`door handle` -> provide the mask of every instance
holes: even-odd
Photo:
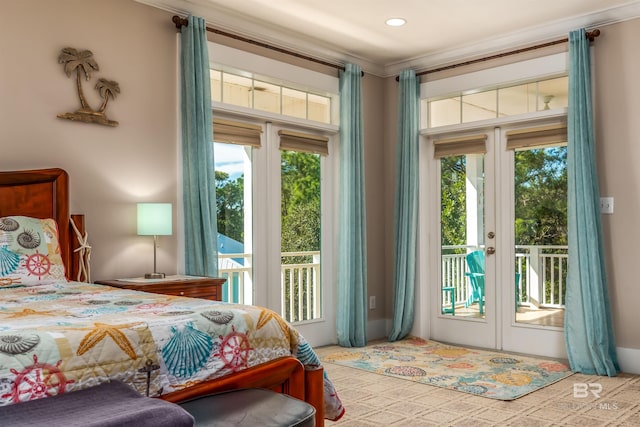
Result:
[[[487,247],[486,250],[487,254],[491,255],[494,254],[495,254],[495,248],[493,247]]]

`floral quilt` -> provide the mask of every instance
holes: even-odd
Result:
[[[126,382],[142,394],[154,397],[175,391],[201,381],[219,377],[284,356],[294,355],[305,365],[321,364],[314,352],[301,335],[276,313],[261,307],[229,304],[199,299],[146,293],[78,282],[59,282],[37,286],[0,289],[0,406],[45,397],[92,386],[113,379]],[[342,415],[343,408],[330,380],[325,376],[325,418],[336,419]]]

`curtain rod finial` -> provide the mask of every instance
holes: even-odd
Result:
[[[175,25],[178,30],[181,30],[182,26],[187,26],[188,24],[188,20],[184,18],[179,17],[181,16],[174,15],[172,18],[172,23],[173,21]]]
[[[594,29],[594,30],[586,32],[586,37],[590,40],[588,41],[592,42],[594,41],[596,37],[598,37],[600,34],[601,33],[599,29]]]

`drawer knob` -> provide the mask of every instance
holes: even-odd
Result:
[[[180,294],[182,296],[184,296],[184,291],[181,291]]]

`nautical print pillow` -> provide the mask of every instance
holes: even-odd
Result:
[[[65,270],[62,260],[57,225],[54,219],[40,219],[22,216],[9,216],[0,218],[0,287],[23,286],[30,286],[65,281]]]

